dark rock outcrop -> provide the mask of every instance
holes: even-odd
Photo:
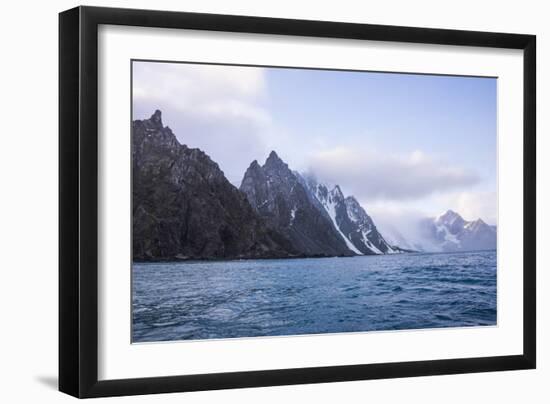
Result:
[[[240,191],[227,180],[218,165],[213,161],[203,151],[180,144],[169,127],[163,127],[161,113],[158,109],[149,119],[134,121],[132,131],[133,260],[210,259],[255,258],[270,258],[294,256],[297,252],[286,237],[265,222],[250,205],[245,194]]]
[[[307,256],[350,256],[355,254],[346,244],[345,240],[334,227],[329,217],[314,202],[297,174],[290,170],[287,164],[282,161],[276,153],[272,151],[262,167],[254,160],[250,165],[245,174],[239,189],[247,196],[249,202],[259,215],[270,225],[289,239],[296,250]]]

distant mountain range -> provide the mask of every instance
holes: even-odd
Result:
[[[496,244],[497,234],[496,227],[486,224],[481,218],[474,221],[466,221],[457,213],[449,209],[447,212],[435,218],[423,220],[420,225],[424,235],[427,238],[442,251],[448,252],[496,249]]]
[[[469,251],[497,249],[497,226],[488,225],[481,218],[474,221],[466,221],[456,212],[449,210],[437,217],[423,218],[409,222],[407,229],[403,229],[408,236],[404,236],[400,230],[393,227],[384,226],[385,238],[391,243],[410,250],[430,252],[446,252]]]
[[[419,225],[425,238],[437,248],[426,248],[420,243],[411,243],[395,231],[391,242],[387,241],[378,230],[373,220],[353,195],[345,196],[338,185],[330,186],[319,181],[312,175],[303,175],[293,170],[272,150],[263,165],[254,160],[245,172],[239,189],[229,182],[217,164],[201,150],[180,144],[169,127],[162,125],[161,112],[157,110],[149,119],[134,121],[132,129],[133,201],[133,256],[136,261],[188,259],[225,259],[348,256],[403,253],[413,250],[455,251],[496,248],[496,229],[480,220],[468,223],[452,210],[435,219],[424,219]]]

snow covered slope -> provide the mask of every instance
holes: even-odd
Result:
[[[451,210],[449,210],[437,217],[425,219],[421,224],[424,236],[432,241],[439,251],[451,252],[454,251],[467,251],[496,249],[497,237],[497,233],[496,226],[490,226],[481,219],[470,221],[466,221],[457,213]]]
[[[331,187],[317,181],[313,176],[304,175],[300,177],[317,205],[326,211],[335,227],[343,238],[350,249],[358,254],[366,255],[383,254],[389,254],[403,252],[399,249],[393,248],[382,236],[378,231],[372,219],[366,212],[356,199],[352,196],[345,197],[339,186],[337,185]]]

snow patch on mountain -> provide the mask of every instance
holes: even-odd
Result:
[[[290,214],[290,224],[291,226],[294,222],[296,215],[297,208],[296,206],[292,208]]]
[[[352,196],[345,197],[341,189],[338,185],[331,186],[318,182],[316,178],[310,175],[303,175],[302,179],[316,205],[326,212],[337,230],[343,238],[350,249],[358,254],[364,255],[401,253],[402,250],[394,248],[383,238],[376,228],[373,221],[356,199]]]
[[[473,221],[467,221],[454,211],[449,210],[433,219],[428,218],[423,220],[421,224],[425,238],[431,238],[432,243],[438,247],[439,251],[447,252],[458,251],[470,251],[496,249],[497,235],[496,226],[491,226],[485,223],[481,218]],[[433,250],[433,248],[427,251]]]
[[[436,228],[438,233],[443,234],[443,239],[448,242],[454,243],[455,244],[459,244],[460,242],[454,234],[450,233],[449,229],[444,225],[437,225],[436,223]]]
[[[331,220],[334,226],[339,233],[343,238],[346,243],[347,247],[354,252],[359,255],[363,255],[363,253],[357,249],[349,239],[349,235],[347,236],[343,233],[338,224],[336,218],[336,205],[334,202],[332,193],[335,191],[333,190],[325,200],[321,202],[325,208],[328,213]]]

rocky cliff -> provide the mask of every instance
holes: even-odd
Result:
[[[157,110],[149,119],[133,121],[132,133],[133,260],[210,259],[294,257],[298,253],[288,239],[265,222],[250,205],[245,194],[240,191],[227,180],[218,165],[201,150],[180,144],[169,127],[162,125],[161,112]]]
[[[276,152],[272,151],[262,166],[254,160],[247,169],[239,189],[247,196],[248,200],[257,213],[270,225],[289,239],[294,247],[301,253],[308,256],[346,256],[355,255],[355,252],[351,250],[344,239],[334,227],[329,217],[312,200],[308,191],[297,174],[290,170],[287,164],[280,159]]]

